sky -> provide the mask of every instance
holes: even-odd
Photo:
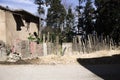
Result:
[[[15,9],[23,9],[34,14],[37,14],[37,5],[34,4],[34,0],[0,0],[0,5],[7,6],[10,8]],[[68,7],[70,5],[74,7],[78,4],[78,0],[62,0],[62,3],[66,6]]]
[[[37,10],[37,4],[36,6],[33,2],[35,1],[31,0],[0,0],[0,5],[7,6],[10,8],[15,9],[23,9],[35,14],[37,12],[36,8]]]

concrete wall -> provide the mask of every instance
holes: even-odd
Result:
[[[1,10],[0,10],[0,40],[4,41],[5,43],[6,41],[6,24],[5,11]]]

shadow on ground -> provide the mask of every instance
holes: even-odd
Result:
[[[110,57],[106,57],[94,58],[78,58],[77,60],[79,64],[80,64],[93,73],[105,80],[120,80],[120,55],[114,55]]]

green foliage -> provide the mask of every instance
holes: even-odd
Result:
[[[104,34],[105,36],[108,35],[112,38],[114,38],[115,41],[118,42],[120,41],[120,8],[120,0],[94,0],[94,6],[97,8],[93,8],[93,0],[79,0],[79,6],[77,6],[76,10],[77,10],[79,14],[78,16],[79,18],[78,23],[78,27],[77,25],[78,31],[82,27],[84,31],[86,31],[87,34],[91,34],[94,29],[95,29],[98,35]],[[72,39],[73,34],[74,34],[72,30],[73,30],[74,22],[74,16],[72,12],[72,10],[70,7],[67,12],[66,10],[62,4],[61,5],[61,0],[45,0],[46,2],[50,4],[50,8],[48,9],[48,13],[46,23],[47,21],[47,26],[44,30],[43,33],[47,34],[49,32],[51,36],[54,40],[55,38],[55,36],[59,36],[61,42],[66,41],[71,41]],[[64,31],[61,31],[61,25],[63,25],[66,21],[66,27],[64,27]],[[85,2],[86,2],[85,6],[83,6],[81,5]],[[30,38],[30,40],[35,40],[31,38]]]
[[[28,38],[29,41],[35,41],[37,39],[32,35],[31,34]]]
[[[85,1],[81,1],[79,5],[79,6],[76,7],[76,9],[79,15],[78,24],[78,26],[77,26],[79,34],[83,34],[81,31],[81,29],[87,33],[87,34],[91,34],[94,28],[93,27],[93,19],[94,15],[93,12],[95,11],[93,7],[92,2],[91,0],[86,0],[86,2],[85,6],[82,6],[83,3],[81,3]]]
[[[85,28],[85,30],[87,34],[92,34],[93,29],[94,31],[93,24],[93,19],[94,15],[93,17],[94,8],[93,8],[91,0],[87,0],[86,5],[84,9],[83,16],[84,14],[84,23],[83,21]]]
[[[120,33],[120,13],[119,15],[120,11],[120,1],[118,0],[95,0],[96,11],[93,12],[95,13],[91,13],[95,15],[94,17],[95,21],[94,24],[92,23],[95,27],[95,31],[96,30],[98,35],[104,34],[102,35],[106,36],[110,36],[110,38],[113,38],[114,42],[118,45],[120,41],[120,35],[119,37]]]
[[[79,6],[77,6],[76,10],[78,11],[79,15],[78,30],[79,28],[84,26],[84,29],[82,30],[85,30],[87,34],[92,33],[92,30],[94,30],[94,28],[99,36],[103,34],[105,36],[109,36],[114,39],[114,41],[118,44],[120,41],[120,35],[119,37],[120,33],[120,0],[94,0],[94,4],[96,8],[97,9],[94,9],[92,4],[93,0],[79,0]],[[81,6],[84,1],[86,2],[86,3],[85,7]],[[94,18],[94,22],[93,20]]]
[[[120,35],[119,31],[120,27],[120,0],[95,0],[95,4],[97,8],[96,15],[97,13],[96,22],[96,32],[97,30],[98,34],[102,34],[101,33],[105,35],[109,35],[110,36],[116,40],[116,39],[120,39],[120,37],[116,36],[118,34],[119,35]],[[117,34],[115,34],[116,32]]]
[[[34,3],[38,5],[39,5],[38,10],[37,10],[39,14],[44,14],[44,8],[40,6],[44,4],[44,0],[35,0]]]
[[[61,25],[64,21],[66,15],[66,11],[64,7],[61,3],[61,0],[51,0],[51,2],[50,6],[52,6],[48,9],[47,22],[47,26],[54,27],[52,26],[56,27],[60,27],[60,23]]]
[[[39,43],[43,42],[43,40],[39,38],[36,38],[36,41],[38,45]]]
[[[65,7],[61,4],[61,0],[53,0],[49,1],[50,3],[50,8],[48,9],[47,22],[47,29],[44,30],[45,33],[49,32],[53,40],[54,39],[55,39],[56,36],[62,37],[63,36],[62,33],[62,27],[65,27],[63,26],[64,24],[66,19],[66,15],[67,13]],[[62,41],[62,38],[60,38],[60,41]]]
[[[74,19],[74,15],[70,6],[67,12],[66,19],[66,28],[65,26],[63,33],[62,31],[62,36],[61,37],[63,42],[71,42],[73,37],[73,33]]]
[[[72,27],[74,24],[74,15],[73,15],[71,7],[69,7],[68,12],[66,18],[67,27],[72,28]]]
[[[32,35],[30,34],[28,38],[29,41],[33,42],[33,41],[37,43],[38,44],[42,42],[43,42],[41,38],[40,40],[40,38],[35,36],[36,35]]]

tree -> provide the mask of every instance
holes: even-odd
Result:
[[[92,34],[92,32],[94,29],[93,18],[94,16],[93,11],[94,13],[94,8],[93,8],[91,0],[87,0],[84,10],[83,14],[84,16],[84,23],[83,21],[84,25],[86,34]]]
[[[47,20],[47,27],[51,27],[50,28],[53,32],[50,33],[51,35],[55,35],[61,37],[59,38],[62,43],[62,38],[63,40],[62,36],[63,37],[62,31],[63,27],[66,17],[66,10],[62,4],[61,5],[61,0],[51,0],[49,1],[50,5],[50,8],[48,9]]]
[[[119,41],[120,43],[120,36],[119,38],[120,32],[120,0],[95,0],[95,5],[97,9],[95,13],[96,13],[96,23],[95,27],[97,32],[99,35],[104,34],[105,36],[108,35],[114,39],[117,44],[118,44]]]
[[[41,14],[44,14],[44,10],[42,6],[44,3],[44,1],[42,0],[35,0],[35,2],[34,3],[38,5],[38,11],[37,9],[39,16],[39,23],[38,34],[40,39],[41,37],[41,26],[42,28],[41,23],[42,21]]]
[[[69,30],[73,27],[74,23],[74,15],[73,15],[71,7],[69,7],[66,18],[66,24],[69,29]]]
[[[77,30],[76,34],[81,34],[79,35],[83,34],[83,21],[84,21],[83,17],[83,13],[80,11],[83,10],[82,2],[83,4],[84,0],[79,0],[79,6],[76,6],[76,11],[78,12],[78,16],[76,17],[78,17],[78,21]]]
[[[63,34],[64,40],[62,40],[68,42],[72,41],[73,36],[73,32],[74,22],[74,15],[70,6],[67,12],[66,19],[66,26],[64,30],[64,36]]]
[[[64,7],[61,3],[61,0],[51,0],[50,4],[50,8],[48,9],[47,22],[47,26],[53,27],[56,28],[60,28],[61,24],[63,24],[66,16],[66,11]]]
[[[44,11],[43,7],[41,7],[44,3],[44,1],[42,0],[35,0],[35,2],[34,3],[38,5],[38,10],[37,10],[39,14],[43,14],[44,12]]]

